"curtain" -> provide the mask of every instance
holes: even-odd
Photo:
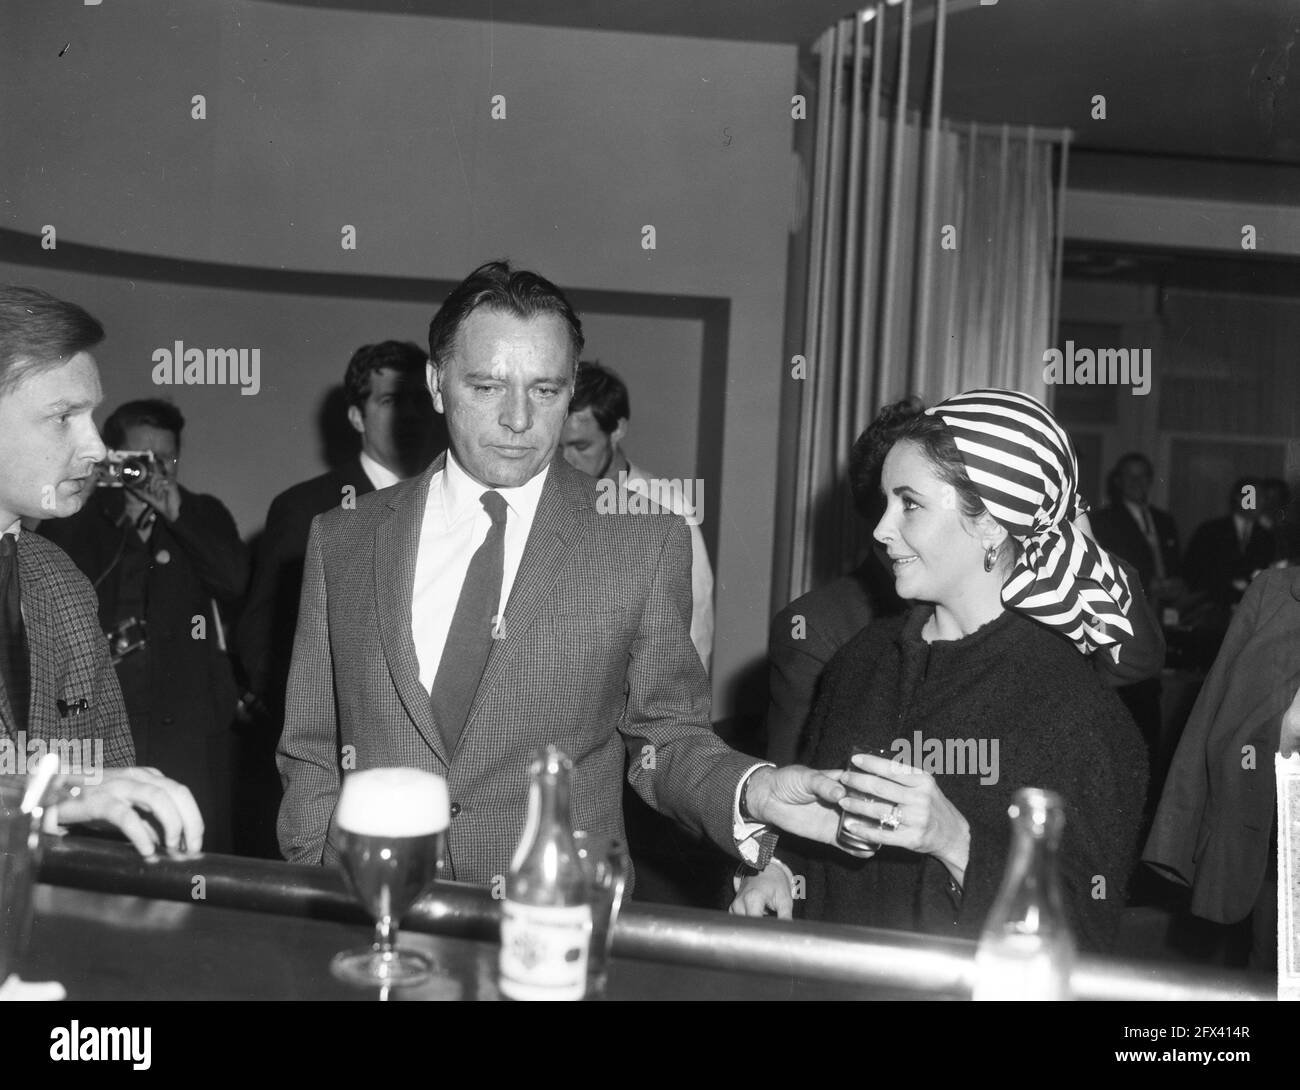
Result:
[[[909,106],[906,93],[914,74],[912,1],[904,0],[900,15],[882,2],[826,30],[813,49],[816,86],[806,121],[796,122],[796,148],[809,197],[807,214],[796,222],[791,248],[791,389],[781,417],[786,470],[778,482],[778,525],[774,601],[777,607],[859,563],[871,534],[853,509],[846,479],[850,447],[883,405],[915,393],[929,404],[968,388],[1004,385],[1047,400],[1042,356],[1053,344],[1060,276],[1062,214],[1069,133],[1041,129],[944,121],[940,114],[947,0],[934,4],[926,109]]]

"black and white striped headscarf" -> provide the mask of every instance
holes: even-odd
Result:
[[[1046,407],[1029,395],[1010,390],[982,389],[961,393],[926,410],[940,418],[951,431],[971,481],[990,513],[1023,546],[1015,568],[1002,587],[1002,602],[1068,637],[1083,654],[1120,643],[1134,632],[1127,615],[1133,597],[1124,572],[1105,550],[1073,527],[1071,520],[1086,509],[1077,493],[1077,460],[1071,441]]]

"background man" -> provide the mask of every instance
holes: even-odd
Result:
[[[1097,542],[1104,548],[1132,564],[1137,571],[1148,598],[1158,601],[1172,601],[1182,595],[1183,589],[1177,580],[1179,559],[1178,533],[1172,516],[1148,503],[1153,479],[1153,468],[1149,459],[1141,453],[1133,452],[1122,457],[1107,478],[1109,505],[1092,513],[1091,522]]]
[[[1235,481],[1227,496],[1227,515],[1202,523],[1193,534],[1184,561],[1184,573],[1190,589],[1206,594],[1217,606],[1231,607],[1240,601],[1255,573],[1270,566],[1278,556],[1278,542],[1272,521],[1275,516],[1276,502],[1272,496],[1265,497],[1263,479],[1246,477]],[[1267,509],[1268,522],[1262,517]]]
[[[154,466],[141,487],[97,487],[75,515],[42,523],[39,532],[61,547],[93,584],[98,595],[100,627],[111,635],[114,663],[128,713],[137,761],[190,786],[203,816],[208,850],[228,853],[233,849],[232,815],[235,739],[233,727],[238,692],[225,641],[223,618],[232,617],[248,579],[245,550],[232,515],[216,497],[191,492],[177,482],[184,418],[176,406],[160,399],[123,403],[105,421],[103,435],[111,449],[154,454]]]
[[[343,385],[348,421],[361,442],[359,452],[339,467],[287,489],[272,500],[256,551],[252,581],[238,629],[237,647],[257,709],[243,766],[243,805],[249,816],[250,836],[242,848],[250,854],[276,856],[275,821],[281,795],[273,752],[283,724],[285,688],[289,672],[309,532],[313,518],[333,508],[353,506],[358,497],[422,473],[446,443],[440,421],[434,412],[425,378],[426,353],[414,343],[390,340],[357,348],[347,365]]]
[[[0,735],[12,746],[21,738],[51,740],[102,739],[106,767],[102,783],[84,786],[79,797],[59,805],[57,816],[63,823],[107,821],[118,827],[144,855],[159,847],[201,849],[204,824],[189,789],[151,769],[137,768],[127,714],[98,621],[96,598],[88,581],[59,548],[38,535],[23,532],[22,522],[71,516],[81,508],[93,488],[93,468],[107,453],[91,417],[102,396],[97,366],[89,350],[103,339],[103,327],[81,308],[34,289],[0,286],[0,650]]]
[[[554,741],[573,757],[572,819],[595,835],[622,833],[622,773],[648,803],[753,864],[765,864],[775,838],[765,834],[767,822],[830,843],[844,790],[835,780],[808,769],[763,767],[726,747],[710,730],[707,676],[690,640],[689,535],[680,516],[597,514],[595,483],[556,455],[583,340],[581,325],[561,291],[542,277],[498,262],[483,265],[452,291],[431,323],[429,379],[436,409],[447,417],[451,450],[420,477],[362,499],[355,511],[331,510],[313,523],[279,759],[286,790],[278,827],[284,855],[299,862],[334,858],[326,836],[344,769],[405,764],[446,775],[453,807],[445,845],[447,878],[484,884],[507,872],[525,821],[528,758],[539,744]]]
[[[688,517],[692,550],[691,582],[692,598],[691,638],[707,671],[710,665],[714,630],[713,575],[699,523],[703,510],[689,510],[682,488],[653,487],[651,475],[631,463],[622,448],[631,414],[627,387],[615,373],[596,362],[580,362],[568,415],[561,434],[560,449],[569,464],[598,480],[609,480],[625,495],[632,490],[665,505],[672,513]]]

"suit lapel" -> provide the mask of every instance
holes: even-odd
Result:
[[[592,510],[590,500],[577,485],[579,473],[558,457],[552,464],[538,504],[533,523],[503,616],[502,637],[493,644],[462,734],[462,740],[474,726],[475,715],[483,702],[500,680],[512,658],[518,651],[541,606],[547,599],[565,561],[574,547],[587,533]]]
[[[418,660],[411,632],[413,586],[424,512],[430,483],[434,474],[442,468],[443,459],[441,455],[426,472],[390,498],[375,532],[374,560],[377,618],[381,645],[400,699],[423,737],[444,764],[450,764],[450,757],[440,731],[433,720],[429,695],[420,682]]]

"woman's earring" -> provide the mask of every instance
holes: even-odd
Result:
[[[983,563],[985,572],[992,572],[996,562],[997,550],[996,546],[991,545],[987,548]]]

